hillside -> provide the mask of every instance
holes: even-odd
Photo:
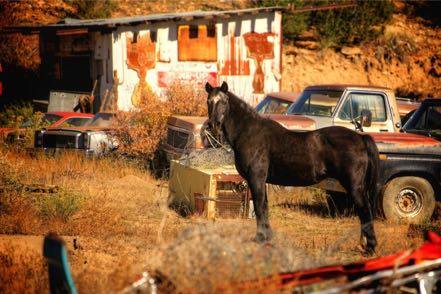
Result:
[[[364,47],[344,47],[340,50],[328,49],[321,50],[317,49],[313,50],[305,48],[305,46],[315,46],[310,42],[298,43],[302,46],[284,46],[283,83],[283,89],[299,92],[305,86],[316,83],[349,83],[382,85],[395,89],[400,96],[406,96],[418,98],[431,97],[441,97],[441,38],[441,30],[429,28],[413,20],[409,19],[404,14],[395,14],[392,21],[386,28],[386,35],[379,40]]]
[[[441,29],[425,26],[421,19],[409,18],[404,12],[404,5],[402,1],[394,1],[396,11],[391,22],[386,26],[385,35],[378,40],[359,47],[344,47],[340,49],[320,48],[316,38],[312,32],[306,32],[296,43],[284,45],[282,84],[282,90],[299,92],[307,85],[319,83],[349,83],[383,85],[395,89],[399,95],[417,98],[432,97],[441,97]],[[157,13],[220,9],[239,9],[249,7],[252,0],[225,0],[216,2],[203,0],[198,1],[164,0],[149,1],[127,0],[118,0],[112,13],[112,17],[117,17]],[[62,0],[39,1],[0,2],[3,7],[3,20],[0,25],[6,25],[8,20],[14,24],[31,23],[52,23],[70,14],[74,9]],[[26,56],[22,65],[32,68],[38,67],[38,50],[22,46],[22,42],[16,42],[18,55]],[[36,39],[24,43],[35,47]]]

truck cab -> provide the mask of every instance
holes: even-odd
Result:
[[[307,87],[302,93],[295,103],[290,106],[285,114],[290,115],[300,115],[314,120],[317,128],[320,128],[334,125],[355,129],[355,122],[360,116],[363,110],[368,110],[372,115],[370,126],[364,127],[364,132],[398,132],[401,127],[400,115],[395,96],[392,90],[384,87],[351,85],[317,85]]]

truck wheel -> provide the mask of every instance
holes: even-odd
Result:
[[[393,222],[400,222],[416,224],[420,224],[430,219],[434,211],[435,203],[434,191],[430,183],[425,179],[417,177],[408,176],[406,177],[399,177],[394,179],[387,183],[383,193],[382,202],[382,207],[385,218]]]

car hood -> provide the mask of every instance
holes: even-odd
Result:
[[[196,132],[200,131],[205,122],[208,120],[208,117],[188,116],[181,116],[176,115],[169,117],[167,124],[172,126],[189,130]]]
[[[15,128],[6,127],[4,128],[0,128],[0,133],[5,133],[15,130]]]
[[[381,154],[382,153],[402,153],[434,155],[441,155],[441,142],[428,137],[415,134],[405,133],[368,133],[372,136],[376,143]]]
[[[267,115],[262,115],[277,122],[286,128],[292,130],[303,130],[301,131],[315,130],[316,128],[316,123],[313,119],[300,115],[292,115],[275,114],[271,114]]]

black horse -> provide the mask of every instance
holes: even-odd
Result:
[[[371,137],[342,127],[329,127],[307,132],[299,132],[289,131],[274,121],[260,116],[257,112],[241,99],[229,92],[227,83],[223,82],[221,87],[213,87],[207,82],[205,86],[208,96],[207,100],[209,119],[208,126],[214,135],[221,136],[230,144],[234,151],[235,165],[240,175],[247,181],[251,191],[257,223],[256,241],[263,242],[272,239],[272,232],[268,218],[268,204],[265,183],[286,186],[308,186],[319,182],[328,177],[337,179],[350,195],[353,201],[361,223],[361,244],[367,254],[373,254],[377,243],[373,225],[373,212],[370,200],[374,201],[377,193],[378,156],[378,149]]]

